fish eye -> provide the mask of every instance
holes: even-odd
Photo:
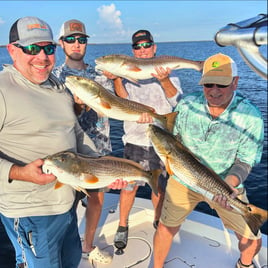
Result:
[[[65,158],[66,158],[64,155],[60,157],[60,162],[65,162]]]

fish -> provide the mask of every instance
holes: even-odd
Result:
[[[152,144],[156,152],[165,165],[167,171],[169,175],[174,175],[178,177],[180,181],[191,187],[195,191],[201,194],[210,200],[213,200],[213,197],[218,194],[223,195],[226,197],[234,212],[239,214],[244,218],[252,232],[257,235],[259,229],[267,220],[267,215],[268,211],[248,203],[246,203],[237,198],[232,198],[233,189],[211,169],[207,167],[186,147],[171,133],[156,126],[150,124],[148,127],[148,134],[152,142]]]
[[[193,69],[200,72],[203,68],[203,61],[198,61],[190,60],[174,56],[164,56],[164,55],[151,58],[137,58],[125,55],[119,54],[113,54],[104,56],[95,59],[96,67],[95,65],[96,70],[107,71],[117,76],[122,77],[131,81],[137,84],[139,80],[143,80],[148,79],[153,77],[151,73],[156,73],[155,68],[156,67],[170,68],[171,70],[182,69]]]
[[[114,119],[128,121],[138,121],[143,113],[148,113],[153,119],[154,123],[158,124],[164,128],[170,130],[173,128],[174,122],[177,112],[173,112],[166,114],[161,115],[156,113],[152,107],[133,101],[123,98],[117,96],[113,94],[107,90],[101,85],[95,81],[88,78],[77,76],[67,76],[66,79],[65,84],[70,91],[79,98],[87,105],[98,113]]]
[[[158,178],[161,173],[160,168],[152,171],[145,171],[141,165],[131,160],[112,156],[91,157],[69,151],[62,151],[45,157],[42,167],[43,174],[53,174],[57,179],[54,188],[57,189],[64,185],[68,185],[79,191],[83,192],[87,195],[89,195],[85,189],[97,189],[106,187],[117,179],[122,179],[130,184],[134,183],[137,181],[142,181],[148,184],[156,195],[158,194]]]

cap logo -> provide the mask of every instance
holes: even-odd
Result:
[[[44,30],[48,30],[48,27],[46,25],[42,24],[31,24],[27,25],[27,27],[29,30],[38,29]]]
[[[212,62],[212,67],[215,68],[219,67],[220,65],[221,64],[217,61],[213,61],[215,62]]]
[[[144,32],[140,33],[139,33],[135,35],[135,37],[144,36],[147,34]]]
[[[82,24],[78,23],[71,23],[69,24],[70,28],[70,31],[76,31],[83,32],[83,29]]]

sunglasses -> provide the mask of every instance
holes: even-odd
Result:
[[[207,88],[213,88],[214,86],[214,85],[219,88],[226,88],[230,86],[232,84],[228,85],[226,85],[216,84],[208,83],[203,85]]]
[[[138,50],[141,49],[142,46],[144,49],[150,48],[153,44],[152,42],[145,42],[147,43],[133,44],[132,47],[134,50]]]
[[[81,36],[83,37],[68,36],[66,38],[65,36],[62,40],[65,42],[69,44],[72,44],[76,42],[76,39],[79,43],[80,44],[86,44],[87,42],[87,37]]]
[[[21,49],[22,49],[23,52],[28,55],[38,55],[43,48],[45,54],[48,55],[53,55],[55,53],[56,49],[56,45],[54,44],[49,44],[45,46],[38,46],[40,45],[33,44],[26,46],[22,46],[18,44],[12,44],[15,46]]]

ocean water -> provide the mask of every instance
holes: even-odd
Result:
[[[200,41],[198,42],[184,42],[158,43],[157,55],[171,55],[194,60],[204,60],[208,57],[216,53],[223,53],[229,55],[237,62],[240,79],[237,91],[249,98],[252,102],[258,106],[263,115],[265,126],[265,137],[264,148],[261,163],[254,167],[245,184],[247,190],[249,201],[255,205],[267,210],[267,81],[262,78],[252,71],[240,56],[235,47],[219,47],[212,41]],[[111,54],[121,54],[132,55],[130,44],[89,44],[85,58],[88,63],[94,65],[94,59],[101,56]],[[0,222],[0,268],[11,268],[15,267],[14,260],[14,254]],[[197,85],[201,75],[198,71],[184,69],[173,71],[179,76],[184,93],[203,89]],[[121,121],[111,120],[111,135],[113,150],[113,155],[121,157],[123,152],[123,146],[121,138],[123,133]],[[2,47],[0,50],[0,70],[2,69],[2,65],[8,63],[12,63],[6,49]],[[149,187],[140,187],[137,196],[146,198],[150,198],[151,191]],[[64,61],[64,54],[61,48],[57,47],[57,61],[56,65],[61,65]],[[209,214],[215,215],[213,211],[203,202],[196,209]],[[261,228],[262,232],[267,234],[267,223]],[[267,53],[267,47],[262,47],[261,50],[263,54]]]

